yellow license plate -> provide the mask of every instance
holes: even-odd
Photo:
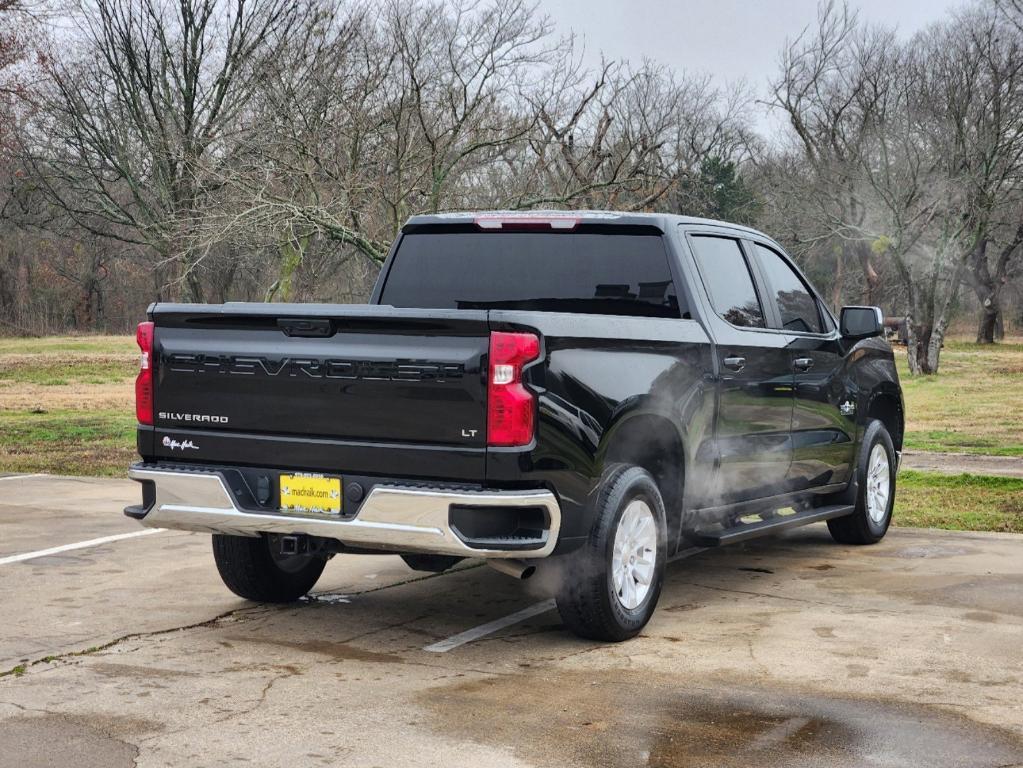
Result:
[[[342,487],[340,478],[306,474],[280,475],[280,508],[287,511],[341,514],[341,495]]]

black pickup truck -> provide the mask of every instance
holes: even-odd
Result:
[[[837,542],[876,543],[889,527],[903,433],[903,402],[892,351],[883,339],[880,309],[846,306],[837,319],[776,242],[757,231],[721,222],[668,215],[591,212],[494,213],[415,216],[400,230],[368,305],[227,303],[222,305],[153,304],[138,331],[142,363],[136,386],[140,461],[129,472],[142,486],[142,503],[124,511],[146,526],[212,532],[215,561],[226,585],[244,599],[289,602],[309,591],[334,553],[399,553],[413,569],[443,571],[463,558],[479,558],[510,574],[526,578],[538,567],[556,571],[556,601],[565,625],[584,637],[615,641],[636,635],[654,612],[667,561],[686,553],[824,520]]]

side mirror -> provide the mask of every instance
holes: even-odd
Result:
[[[843,338],[851,340],[858,340],[883,335],[883,314],[881,308],[874,306],[846,306],[841,309],[840,318],[840,332]]]

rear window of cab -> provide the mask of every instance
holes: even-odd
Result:
[[[688,312],[673,279],[662,234],[647,229],[640,233],[589,229],[569,232],[527,231],[482,232],[470,231],[414,232],[403,236],[395,253],[381,293],[380,303],[405,308],[467,309],[504,309],[656,317],[688,317]]]

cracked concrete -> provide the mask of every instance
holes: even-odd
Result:
[[[393,557],[338,557],[329,564],[317,591],[324,598],[287,606],[254,606],[231,597],[219,584],[206,536],[166,533],[0,568],[6,618],[0,637],[3,669],[27,663],[24,674],[0,678],[0,766],[201,766],[245,761],[259,765],[622,766],[1009,766],[1023,763],[1023,561],[1021,536],[895,530],[876,548],[836,547],[820,525],[778,539],[702,554],[671,566],[657,616],[637,640],[607,647],[578,640],[565,632],[552,611],[442,655],[424,652],[422,647],[537,602],[536,588],[479,567],[421,579]],[[6,538],[0,548],[14,553],[133,529],[118,513],[135,489],[117,481],[91,484],[88,504],[77,503],[82,483],[46,478],[6,481],[0,524],[16,533],[18,550]],[[45,515],[24,502],[38,479],[48,495]]]

